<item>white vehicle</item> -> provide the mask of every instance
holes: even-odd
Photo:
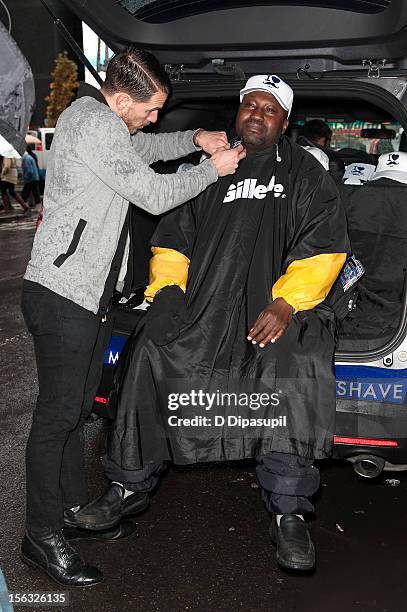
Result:
[[[54,134],[56,128],[48,128],[42,127],[37,130],[30,130],[26,133],[38,138],[42,142],[31,145],[36,156],[37,156],[40,173],[40,178],[44,181],[46,170],[48,157]]]
[[[376,165],[379,153],[390,155],[386,163],[390,170],[398,162],[399,152],[407,153],[407,2],[400,0],[290,0],[286,2],[235,0],[186,2],[182,0],[103,0],[62,0],[116,52],[132,42],[152,51],[166,68],[172,80],[174,97],[164,110],[155,129],[163,132],[201,127],[218,130],[231,127],[237,110],[239,91],[253,74],[278,74],[294,88],[295,101],[290,120],[292,131],[288,135],[295,141],[295,128],[312,119],[321,118],[332,127],[332,143],[345,165],[365,163]],[[366,478],[377,476],[384,469],[407,469],[407,183],[387,176],[361,185],[339,185],[348,219],[349,234],[353,252],[366,271],[358,286],[358,297],[339,331],[335,363],[337,386],[337,412],[335,436],[335,456],[351,460],[357,473]],[[110,346],[106,354],[104,375],[96,400],[103,415],[108,416],[113,371],[128,335],[138,321],[132,310],[125,315],[134,317],[133,323],[124,321],[122,312],[118,312]],[[144,243],[146,254],[151,234],[137,220],[135,230],[139,247]],[[148,255],[138,256],[137,270],[141,270],[140,262],[145,262],[145,277],[148,284]],[[142,302],[142,291],[134,284],[134,293]]]

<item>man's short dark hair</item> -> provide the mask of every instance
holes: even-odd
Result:
[[[171,83],[167,74],[153,54],[145,50],[136,48],[132,46],[122,52],[115,55],[110,61],[107,67],[106,78],[102,88],[107,94],[113,94],[119,92],[125,92],[137,102],[144,102],[148,100],[158,91],[169,94],[171,89]]]
[[[314,119],[316,120],[311,120],[305,123],[300,131],[301,135],[314,142],[321,138],[325,138],[330,140],[332,136],[332,131],[327,124],[323,121],[319,119]]]

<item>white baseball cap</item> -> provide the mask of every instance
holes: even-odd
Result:
[[[359,163],[350,163],[346,168],[343,177],[344,184],[359,185],[367,181],[371,180],[376,168],[373,164]]]
[[[372,180],[376,180],[382,178],[388,178],[403,183],[407,183],[407,153],[405,152],[396,151],[393,152],[382,154],[379,158],[376,170],[371,179]]]
[[[289,116],[291,112],[293,100],[293,91],[289,85],[276,75],[255,75],[248,80],[245,86],[240,92],[240,101],[243,100],[244,95],[254,91],[264,91],[273,95],[277,100],[284,110],[286,110]]]
[[[306,150],[316,158],[327,171],[329,170],[329,159],[326,153],[325,153],[320,149],[318,147],[308,146],[304,146],[302,147],[305,151]]]

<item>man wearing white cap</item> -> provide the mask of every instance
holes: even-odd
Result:
[[[107,477],[113,482],[106,493],[77,512],[66,516],[67,523],[90,529],[108,528],[147,504],[148,493],[156,484],[164,462],[170,460],[177,464],[257,458],[257,478],[267,507],[273,516],[271,534],[277,546],[277,562],[285,568],[311,570],[316,556],[303,515],[314,511],[310,498],[319,488],[319,473],[312,460],[329,456],[333,441],[335,406],[335,380],[333,372],[334,314],[325,300],[345,260],[349,248],[345,218],[334,183],[319,162],[284,136],[293,100],[293,90],[276,75],[258,75],[250,78],[240,93],[240,104],[235,129],[247,152],[234,176],[221,179],[203,194],[161,221],[151,242],[150,282],[145,294],[152,305],[127,345],[120,373],[117,417],[109,433],[107,453],[103,461]]]

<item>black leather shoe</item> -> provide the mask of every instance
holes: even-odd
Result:
[[[76,587],[87,587],[96,585],[103,581],[103,574],[96,568],[85,563],[80,556],[68,543],[65,538],[62,530],[55,532],[50,532],[45,536],[41,537],[35,537],[26,532],[22,541],[21,554],[21,559],[27,564],[32,567],[41,569],[50,577],[60,585]]]
[[[149,498],[148,494],[135,492],[124,499],[124,491],[122,487],[116,483],[112,483],[105,493],[76,512],[69,510],[64,510],[64,523],[69,526],[92,530],[100,530],[109,529],[118,524],[123,516],[130,515],[135,515],[147,509],[149,505]]]
[[[117,526],[110,529],[95,531],[66,525],[63,530],[66,541],[81,540],[92,540],[110,542],[114,542],[130,536],[137,530],[137,524],[130,520],[123,519]]]
[[[315,550],[309,534],[309,528],[306,522],[294,514],[285,514],[281,517],[280,526],[277,526],[276,518],[273,514],[270,532],[271,537],[277,548],[276,555],[277,561],[280,566],[288,569],[306,571],[314,570],[315,564]]]

